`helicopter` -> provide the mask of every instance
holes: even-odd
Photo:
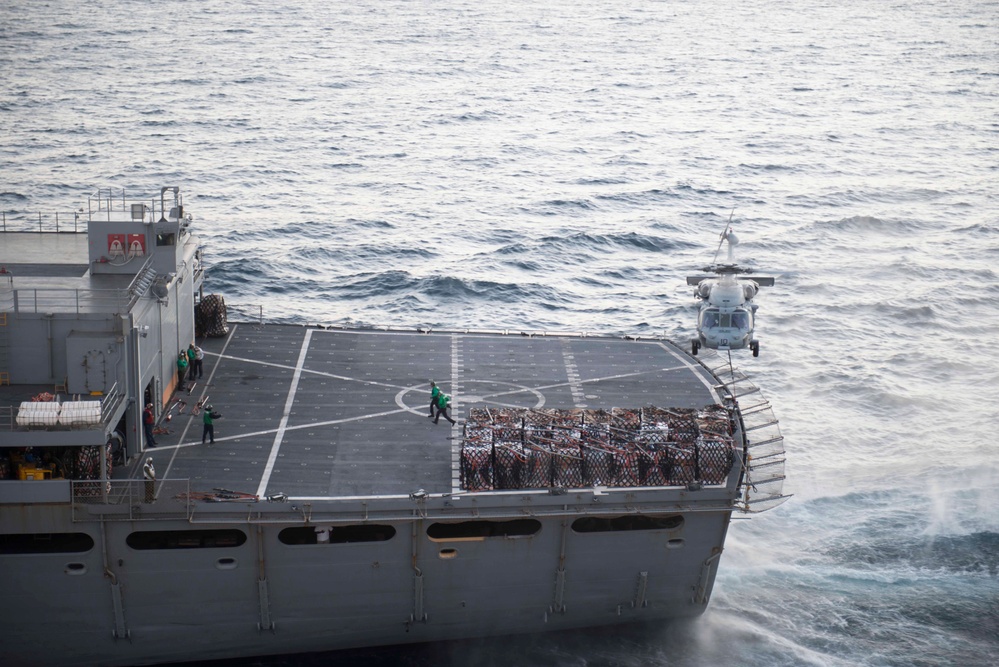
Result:
[[[716,259],[723,242],[728,242],[728,262],[723,264],[716,263],[700,269],[709,275],[687,276],[686,281],[687,285],[696,287],[694,295],[699,301],[697,328],[698,337],[691,339],[691,353],[696,356],[701,347],[721,350],[750,349],[755,357],[759,357],[760,343],[754,337],[755,314],[759,306],[752,301],[762,287],[775,285],[775,277],[754,276],[748,277],[754,270],[736,264],[734,249],[739,242],[731,226],[731,218],[721,236],[718,249],[715,254]]]

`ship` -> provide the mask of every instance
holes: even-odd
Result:
[[[72,214],[3,219],[0,267],[0,570],[3,574],[0,659],[4,665],[140,665],[312,652],[650,622],[698,616],[709,602],[732,517],[764,511],[784,502],[784,440],[770,404],[750,378],[714,349],[695,357],[663,337],[498,329],[344,328],[317,323],[281,324],[237,312],[206,287],[205,247],[177,186],[135,201],[119,190],[100,189]],[[199,357],[184,368],[189,349]]]

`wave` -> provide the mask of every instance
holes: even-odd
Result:
[[[760,164],[751,164],[743,163],[738,165],[741,168],[751,172],[795,172],[800,168],[796,165],[774,164],[770,163]]]
[[[693,194],[701,196],[711,196],[732,197],[730,196],[742,197],[743,195],[727,189],[716,189],[704,187],[698,187],[686,182],[681,182],[676,184],[675,189],[688,195]]]
[[[542,302],[550,305],[563,303],[567,297],[550,286],[535,283],[505,282],[476,279],[466,279],[451,275],[436,275],[417,277],[405,270],[371,271],[338,276],[334,279],[315,279],[302,274],[300,269],[286,267],[284,263],[268,261],[250,262],[243,260],[230,260],[216,263],[212,270],[213,281],[222,287],[256,295],[269,294],[295,294],[304,299],[321,301],[325,298],[358,300],[372,298],[383,300],[388,297],[413,294],[448,303],[529,302]],[[321,249],[308,249],[317,258],[334,258]]]
[[[382,262],[394,265],[406,265],[418,260],[425,260],[431,258],[437,254],[420,246],[378,243],[335,248],[317,247],[312,245],[297,247],[291,254],[291,261],[308,260],[313,271],[326,271],[328,266],[319,263],[332,261],[350,265],[368,266]]]
[[[653,189],[637,192],[627,192],[595,195],[595,200],[627,204],[635,206],[641,206],[647,204],[657,206],[677,201],[682,198],[682,195],[670,189]]]
[[[615,185],[619,185],[627,183],[627,179],[620,178],[594,177],[583,177],[572,182],[577,185],[588,186]]]
[[[545,256],[556,251],[570,251],[576,253],[584,253],[588,251],[598,251],[605,252],[616,249],[633,250],[659,253],[687,247],[687,245],[665,237],[637,232],[629,232],[605,234],[595,234],[587,232],[577,232],[562,236],[544,236],[533,242],[519,242],[497,249],[498,254],[521,254],[527,252],[535,252]]]
[[[867,231],[890,232],[906,231],[908,223],[904,221],[884,219],[867,215],[857,215],[849,217],[817,222],[814,224],[818,229],[846,231]]]
[[[980,223],[969,225],[956,228],[954,231],[961,234],[966,234],[973,237],[993,237],[999,234],[999,227],[990,224]]]
[[[597,207],[590,200],[580,199],[574,200],[556,199],[542,202],[531,207],[522,207],[522,212],[527,215],[558,216],[581,216],[590,212]]]
[[[524,301],[542,301],[547,309],[565,301],[565,297],[549,286],[537,284],[508,283],[480,280],[466,280],[451,276],[434,276],[417,280],[416,286],[422,293],[439,298],[462,301],[474,300],[513,302]]]

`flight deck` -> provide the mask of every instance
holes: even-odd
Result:
[[[262,496],[280,493],[307,498],[407,495],[422,488],[429,493],[449,493],[459,488],[459,450],[464,422],[473,408],[570,409],[636,408],[652,405],[697,409],[720,401],[710,374],[669,342],[605,337],[451,332],[351,331],[284,325],[231,324],[228,336],[199,342],[205,352],[204,375],[189,389],[177,393],[159,420],[168,432],[157,435],[158,446],[151,451],[160,478],[190,478],[191,490],[204,491],[220,488]],[[429,419],[431,379],[452,397],[454,425]],[[223,416],[215,421],[215,442],[202,444],[202,415],[192,413],[201,400]],[[130,469],[131,477],[141,476],[141,462]]]

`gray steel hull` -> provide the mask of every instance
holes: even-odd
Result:
[[[398,523],[394,539],[376,543],[288,545],[276,538],[283,525],[231,522],[198,526],[243,530],[249,538],[240,547],[137,551],[126,546],[128,534],[147,527],[138,522],[110,521],[100,524],[70,524],[67,509],[33,507],[27,520],[31,531],[85,531],[99,546],[85,554],[37,554],[2,557],[8,594],[0,616],[7,637],[31,638],[45,627],[45,641],[8,643],[3,651],[6,665],[124,665],[319,651],[662,620],[699,615],[706,608],[731,512],[687,512],[679,530],[579,534],[562,528],[570,516],[545,518],[534,537],[431,542],[424,532],[427,519]],[[190,529],[188,521],[157,521],[156,530]],[[454,557],[440,558],[441,549],[454,549]],[[107,544],[107,573],[101,545]]]

